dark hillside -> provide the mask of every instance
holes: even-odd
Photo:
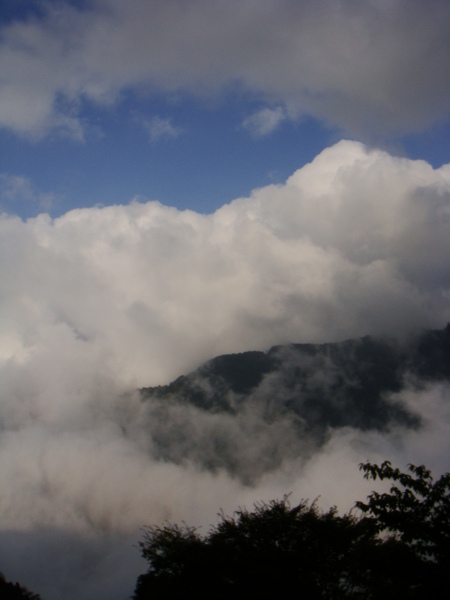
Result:
[[[427,331],[401,342],[386,338],[365,337],[336,343],[316,344],[295,344],[273,347],[267,352],[247,352],[216,357],[188,375],[181,376],[169,385],[142,389],[141,395],[152,417],[149,421],[154,448],[162,459],[178,462],[193,460],[208,468],[225,468],[240,474],[246,460],[246,474],[276,467],[285,458],[300,453],[307,454],[312,447],[323,444],[332,429],[350,427],[366,430],[387,430],[393,427],[420,427],[420,419],[395,397],[406,385],[420,388],[431,382],[450,380],[450,326],[438,331]],[[261,454],[246,455],[244,439],[261,440]],[[227,416],[226,421],[219,421],[219,415]]]

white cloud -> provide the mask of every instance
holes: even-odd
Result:
[[[45,536],[48,556],[58,547],[86,548],[86,540],[96,540],[89,564],[98,564],[98,578],[87,574],[82,560],[71,554],[77,576],[85,579],[85,588],[73,588],[65,598],[112,598],[105,571],[139,535],[138,527],[146,522],[181,521],[206,524],[213,521],[219,507],[230,513],[236,506],[294,491],[294,497],[322,495],[324,504],[360,498],[358,461],[392,455],[407,463],[414,448],[423,448],[429,466],[441,467],[442,453],[448,452],[448,414],[443,407],[447,394],[442,388],[424,391],[432,408],[428,429],[405,438],[400,432],[369,435],[349,430],[332,436],[328,446],[310,462],[291,460],[261,479],[256,487],[245,487],[223,472],[215,474],[154,460],[150,432],[142,427],[144,407],[135,396],[123,394],[136,386],[162,384],[220,353],[265,348],[283,342],[330,341],[372,333],[400,334],[417,327],[443,327],[450,319],[448,296],[450,289],[450,167],[435,170],[424,162],[399,159],[345,140],[326,150],[281,185],[266,186],[208,215],[180,211],[154,203],[74,210],[53,221],[47,214],[25,221],[5,215],[0,220],[0,304],[1,435],[0,440],[0,528],[17,541],[0,547],[0,562],[8,577],[18,579],[51,600],[61,596],[65,585],[53,577],[55,563],[24,580],[21,570]],[[127,557],[128,573],[123,576],[131,594],[136,570],[141,568],[137,551],[135,562]],[[226,434],[232,425],[213,418],[203,425]],[[347,483],[344,493],[333,499],[343,477]],[[249,453],[241,433],[236,441]],[[408,396],[415,407],[420,398]],[[107,587],[98,592],[99,580]],[[269,443],[262,434],[258,443]]]
[[[0,173],[0,211],[13,212],[17,214],[19,205],[27,205],[29,210],[31,205],[35,205],[36,209],[48,211],[58,199],[56,194],[49,192],[40,192],[36,190],[29,179],[23,176],[11,175],[4,173]]]
[[[165,2],[130,0],[126,3],[115,0],[96,0],[87,8],[77,9],[71,4],[47,5],[45,16],[3,26],[0,48],[2,87],[0,98],[0,123],[20,134],[38,136],[55,129],[80,137],[83,133],[83,125],[78,116],[80,100],[103,104],[115,103],[121,92],[145,86],[158,91],[183,91],[194,94],[217,93],[235,83],[255,97],[283,106],[292,114],[310,114],[351,132],[365,134],[391,131],[414,131],[449,117],[448,90],[450,86],[450,8],[447,1],[402,0],[380,3],[325,0],[301,3],[290,0],[268,0],[261,5],[245,0],[238,4],[214,0],[197,0],[187,4],[179,0]]]
[[[262,137],[274,132],[286,118],[285,112],[282,107],[272,108],[268,108],[266,107],[252,114],[243,121],[243,127],[249,131],[253,135],[257,137]]]
[[[176,138],[182,133],[182,129],[175,127],[172,123],[171,119],[167,118],[166,119],[158,116],[154,116],[150,121],[146,120],[143,121],[143,124],[149,135],[151,143],[159,140],[164,139]]]
[[[102,361],[128,385],[161,383],[216,353],[266,347],[282,341],[321,341],[370,333],[403,332],[415,325],[441,326],[450,318],[446,295],[450,287],[450,272],[447,259],[450,253],[449,168],[434,169],[424,162],[399,159],[352,142],[341,142],[292,175],[285,184],[256,189],[250,198],[238,199],[209,216],[169,208],[153,203],[75,210],[57,219],[41,216],[24,223],[11,217],[1,220],[2,236],[8,250],[3,259],[4,302],[17,319],[19,330],[10,322],[22,350],[36,359],[64,338],[82,358],[88,350],[103,356]]]

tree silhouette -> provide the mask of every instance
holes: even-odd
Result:
[[[0,596],[1,600],[41,600],[41,597],[39,595],[29,591],[26,587],[22,586],[18,583],[7,582],[4,575],[0,572]]]
[[[448,567],[450,528],[450,474],[443,475],[435,484],[427,468],[410,466],[409,473],[403,473],[386,461],[380,466],[369,463],[360,465],[366,478],[391,479],[394,483],[389,493],[372,492],[366,503],[357,502],[350,514],[340,516],[334,507],[325,512],[305,500],[292,508],[287,496],[280,500],[257,504],[252,512],[240,507],[232,516],[219,515],[219,523],[203,536],[193,527],[168,524],[145,527],[143,540],[140,544],[141,554],[148,562],[148,571],[138,578],[133,598],[138,600],[163,598],[168,594],[200,598],[227,598],[247,595],[265,597],[295,592],[305,599],[341,599],[370,600],[409,599],[420,600],[440,597],[442,586],[448,585]]]
[[[345,592],[350,586],[349,581],[343,581],[348,555],[367,534],[366,524],[349,515],[339,517],[334,508],[323,514],[314,504],[301,503],[292,508],[286,496],[283,500],[257,504],[253,512],[240,508],[231,518],[220,514],[220,523],[202,538],[195,528],[167,524],[163,527],[147,527],[140,545],[143,557],[149,561],[149,571],[138,579],[134,598],[158,598],[169,593],[200,597],[228,598],[235,593],[275,595],[289,592],[293,586],[301,586],[306,598],[322,598],[324,593],[337,598],[346,597]]]
[[[430,471],[424,466],[408,465],[408,474],[393,467],[389,461],[385,461],[379,466],[371,463],[361,464],[360,469],[364,471],[364,477],[370,479],[389,480],[393,482],[389,492],[380,494],[374,491],[369,495],[367,502],[356,502],[356,506],[376,527],[379,538],[383,539],[385,546],[395,546],[401,550],[404,561],[403,566],[409,585],[414,588],[414,597],[436,598],[441,596],[441,590],[448,586],[450,582],[449,568],[450,564],[450,473],[443,474],[435,483]]]

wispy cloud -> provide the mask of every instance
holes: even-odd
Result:
[[[26,177],[1,173],[0,176],[0,211],[13,212],[20,212],[20,207],[24,205],[28,206],[32,205],[36,211],[49,211],[52,207],[60,198],[56,194],[49,192],[40,192],[35,189],[30,180]]]
[[[174,126],[170,118],[163,118],[159,116],[154,116],[151,120],[143,119],[142,123],[148,133],[151,142],[155,142],[164,139],[176,138],[183,133],[183,129],[179,127]]]
[[[243,127],[249,131],[254,137],[263,137],[268,135],[275,131],[286,118],[285,110],[281,107],[271,108],[266,107],[252,114],[243,121]]]

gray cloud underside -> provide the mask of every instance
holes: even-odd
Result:
[[[8,578],[17,578],[49,599],[112,598],[108,567],[113,572],[124,551],[122,588],[132,589],[136,573],[142,566],[137,553],[130,559],[129,548],[143,523],[181,520],[208,525],[221,507],[230,513],[236,506],[294,491],[294,498],[321,496],[324,506],[336,503],[346,509],[367,491],[356,466],[360,460],[392,457],[402,462],[425,462],[438,471],[447,470],[449,430],[448,388],[438,385],[418,391],[404,389],[400,399],[419,412],[428,407],[421,431],[362,432],[348,427],[331,433],[320,452],[299,442],[302,458],[291,453],[249,487],[223,470],[207,471],[192,462],[177,464],[161,461],[152,446],[151,434],[142,425],[149,415],[133,388],[166,383],[218,354],[270,347],[284,342],[321,342],[372,334],[402,335],[418,327],[442,328],[450,319],[450,166],[434,170],[428,164],[396,158],[345,140],[325,151],[281,185],[264,187],[206,216],[165,207],[155,202],[76,210],[54,220],[45,215],[26,221],[5,215],[0,218],[1,333],[0,342],[1,414],[0,457],[0,526],[6,541],[0,543],[0,564]],[[286,420],[264,431],[255,413],[234,422],[184,413],[178,420],[201,429],[201,438],[212,444],[220,435],[252,460],[291,436],[291,425]],[[48,554],[48,571],[23,567],[43,552]],[[73,566],[73,578],[80,582],[67,591],[67,562]],[[73,536],[72,551],[55,553],[55,547],[67,548],[67,536]],[[58,554],[61,578],[56,577],[53,559]],[[96,565],[93,574],[85,565]]]
[[[189,92],[195,94],[217,94],[235,86],[269,103],[282,104],[292,119],[307,113],[354,134],[367,135],[392,131],[416,131],[449,116],[450,62],[450,6],[446,0],[407,0],[355,2],[272,0],[256,3],[250,0],[234,3],[221,0],[179,1],[95,0],[82,11],[68,4],[49,3],[42,17],[3,26],[0,44],[0,68],[2,75],[0,98],[0,124],[22,134],[40,137],[54,128],[82,139],[85,125],[78,114],[83,100],[103,105],[114,103],[130,89]]]

